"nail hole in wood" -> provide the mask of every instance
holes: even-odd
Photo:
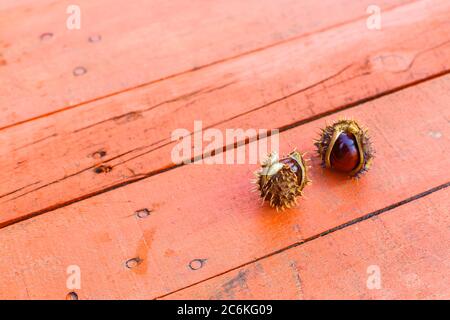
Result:
[[[85,74],[86,72],[87,74],[87,69],[81,66],[77,67],[73,70],[73,75],[76,76],[80,76]]]
[[[102,39],[101,35],[91,35],[88,39],[89,42],[93,43],[100,42]]]
[[[137,217],[143,219],[141,218],[145,218],[149,216],[151,212],[152,211],[146,208],[138,210],[135,213]]]
[[[98,159],[102,158],[102,157],[106,156],[107,152],[104,150],[99,150],[95,152],[92,155],[93,158]]]
[[[46,41],[50,40],[53,36],[53,33],[49,32],[47,32],[40,35],[40,40],[42,41]]]
[[[73,292],[69,292],[66,296],[66,300],[78,300],[78,296],[77,293]]]
[[[107,173],[111,171],[112,171],[112,166],[108,165],[101,165],[94,168],[94,172],[97,174],[103,173]]]
[[[126,261],[125,266],[130,269],[137,267],[141,262],[142,264],[142,259],[138,258],[140,257],[136,257],[131,259],[130,259]]]
[[[197,270],[202,268],[206,263],[207,259],[193,259],[189,264],[189,268],[192,270]]]

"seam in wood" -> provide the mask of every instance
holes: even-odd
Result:
[[[400,73],[405,72],[411,69],[418,57],[426,53],[431,51],[445,46],[449,44],[450,44],[450,40],[448,40],[429,48],[427,48],[416,53],[413,58],[405,69],[403,70],[392,72],[395,73]]]
[[[40,183],[42,181],[38,181],[33,183],[32,183],[25,186],[24,186],[12,191],[5,194],[0,195],[0,199],[12,194],[13,194],[27,188],[28,187],[35,185]]]
[[[40,139],[27,144],[23,145],[12,150],[12,151],[16,151],[32,145],[38,144],[38,143],[46,140],[57,136],[59,134],[55,133],[53,134]]]
[[[336,112],[344,110],[368,101],[370,101],[391,93],[410,87],[422,82],[447,74],[450,70],[446,70],[426,78],[422,79],[400,86],[390,89],[375,95],[358,100],[350,104],[344,105],[316,115],[308,118],[303,119],[295,123],[295,126],[318,119]],[[353,63],[348,65],[332,75],[313,84],[304,88],[298,90],[280,98],[278,98],[263,105],[247,111],[206,127],[203,129],[213,128],[235,119],[259,110],[289,98],[318,86],[340,75],[353,66]],[[411,61],[407,68],[399,72],[406,72],[410,70],[418,56],[435,49],[447,45],[450,41],[446,41],[442,43],[430,48],[425,49],[417,53]],[[116,166],[120,165],[162,148],[172,143],[172,140],[164,144],[128,159],[115,165]],[[369,74],[368,72],[364,72],[353,76],[340,82],[341,83]],[[292,124],[278,128],[280,132],[288,129],[292,127]],[[168,137],[152,144],[152,145],[169,140]],[[212,155],[216,155],[219,150],[215,150]],[[149,146],[143,146],[138,149],[144,149]],[[247,139],[245,144],[249,143]],[[225,150],[226,146],[221,149]],[[253,139],[248,140],[253,142]]]
[[[388,206],[351,220],[338,226],[327,230],[285,247],[235,267],[228,270],[207,278],[171,292],[154,298],[154,300],[163,298],[173,294],[192,287],[210,280],[241,268],[279,254],[290,249],[300,246],[306,243],[346,228],[355,224],[372,218],[388,212],[394,209],[427,196],[435,192],[445,189],[450,186],[450,182],[438,186]]]
[[[86,100],[76,104],[71,105],[34,117],[17,122],[6,126],[0,127],[0,131],[19,125],[26,123],[55,114],[69,110],[91,103],[137,89],[180,76],[183,75],[229,61],[233,60],[280,45],[308,37],[315,34],[319,34],[338,27],[353,23],[360,20],[367,19],[366,14],[353,19],[335,24],[312,32],[306,33],[282,40],[277,42],[232,56],[221,59],[196,67],[154,80],[121,90],[100,96],[93,99]],[[414,0],[409,2],[404,3],[387,8],[382,12],[388,12],[400,7],[406,6],[419,1]]]
[[[79,129],[73,131],[73,134],[93,127],[110,121],[116,121],[126,117],[133,114],[141,114],[152,110],[163,105],[186,99],[193,97],[197,95],[201,95],[213,92],[214,91],[220,90],[233,84],[238,81],[233,81],[218,87],[210,88],[205,88],[197,90],[187,94],[182,95],[178,97],[164,101],[150,107],[144,109],[132,111],[127,113],[106,119],[101,121]]]
[[[354,64],[350,64],[332,75],[313,84],[270,102],[241,114],[212,125],[205,127],[204,129],[212,128],[244,115],[261,109],[301,93],[317,86],[341,74],[351,67]],[[185,99],[199,94],[203,94],[222,89],[231,85],[236,82],[234,81],[218,87],[198,90],[158,104],[149,108],[131,112],[134,113],[140,113],[151,110],[165,104]],[[38,187],[8,200],[6,202],[12,201],[31,193],[69,178],[86,171],[95,167],[96,166],[91,166],[84,169],[59,179]],[[153,149],[151,149],[120,162],[111,167],[113,168],[150,153],[162,148],[172,143],[172,140]],[[153,146],[169,139],[165,138],[146,146],[141,146],[125,152],[102,162],[106,163],[130,153]],[[79,129],[73,132],[78,132],[112,120],[116,120],[127,116],[130,112],[125,114],[110,118],[83,128]],[[259,139],[259,135],[253,138],[247,139],[243,142],[239,141],[234,144],[234,148],[243,143],[246,144],[252,141]],[[191,162],[201,159],[204,155],[199,155],[199,156],[191,158]],[[232,146],[224,146],[221,150],[222,152],[231,147]],[[213,151],[211,155],[218,154],[220,149]],[[144,177],[146,176],[145,172],[144,174],[139,174],[139,176]],[[152,173],[148,173],[147,176],[148,176]],[[133,176],[137,176],[134,173]]]
[[[55,180],[44,185],[42,185],[34,189],[28,191],[15,197],[2,202],[3,203],[9,202],[17,199],[27,195],[28,194],[49,186],[63,181],[94,168],[102,164],[105,164],[130,153],[137,151],[144,148],[150,147],[159,143],[166,139],[164,139],[155,142],[147,146],[143,146],[132,149],[101,162],[90,166],[69,175],[67,175],[62,178]],[[0,199],[6,196],[22,190],[29,186],[38,184],[43,181],[39,181],[29,185],[16,190],[7,194],[0,196]],[[133,176],[141,176],[144,174],[136,174],[131,169]],[[123,163],[121,162],[117,164],[110,167],[113,168]]]
[[[0,223],[0,229],[8,226],[37,216],[72,204],[113,190],[168,171],[184,166],[183,162],[182,164],[173,165],[169,165],[163,168],[147,173],[142,173],[135,176],[130,179],[121,182],[76,198],[57,204],[48,207],[2,223]],[[450,70],[446,70],[444,71],[423,79],[395,88],[383,92],[354,102],[326,112],[324,112],[279,128],[280,133],[333,114],[341,111],[350,109],[362,104],[405,89],[412,86],[443,76],[450,74]],[[258,140],[259,136],[248,138],[244,141],[234,143],[215,150],[208,157],[224,152],[234,146],[234,147],[247,144],[253,141]],[[190,159],[192,163],[203,158],[203,154]],[[89,167],[79,172],[63,178],[63,180],[89,169]],[[23,194],[13,199],[24,196],[26,194]],[[55,181],[48,184],[48,185],[56,183]],[[115,165],[116,166],[127,161],[125,161]],[[27,194],[34,191],[32,190],[26,193]],[[270,132],[266,136],[264,137],[270,136]],[[108,163],[106,161],[102,163]],[[131,151],[126,152],[130,153]]]
[[[346,104],[327,111],[312,116],[284,126],[279,127],[278,130],[280,133],[290,129],[319,119],[333,114],[339,112],[353,108],[368,102],[396,92],[436,78],[450,74],[450,70],[444,70],[444,71],[428,77],[387,90],[369,97],[357,100],[352,103]],[[241,114],[232,117],[206,127],[203,130],[219,126],[229,121],[234,120],[242,116],[279,102],[303,92],[327,81],[347,70],[352,65],[349,65],[338,72],[334,75],[322,80],[315,84],[297,91],[286,96],[275,100]],[[259,139],[259,134],[257,136],[246,138],[246,140],[236,142],[232,145],[227,145],[212,151],[210,157],[226,151],[228,148],[235,147],[252,142]],[[157,147],[132,157],[114,165],[117,166],[125,163],[162,148],[171,144],[172,140]],[[190,158],[190,162],[193,162],[203,158],[203,154],[199,156]],[[165,138],[152,145],[168,140],[168,138]],[[272,134],[270,131],[263,137],[268,137]],[[138,149],[145,149],[145,146]]]

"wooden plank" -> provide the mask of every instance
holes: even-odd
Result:
[[[186,128],[193,131],[193,120],[203,120],[203,127],[228,128],[284,128],[298,121],[302,121],[411,84],[449,70],[450,43],[447,38],[450,31],[450,3],[437,1],[430,5],[421,1],[383,14],[383,29],[379,31],[367,30],[364,19],[245,56],[132,91],[5,130],[1,134],[0,181],[0,224],[5,225],[93,195],[113,187],[148,176],[174,165],[170,157],[174,144],[169,137],[175,128]],[[97,174],[94,168],[100,163],[113,167],[111,172]]]
[[[295,146],[313,153],[312,139],[316,136],[316,131],[327,121],[343,116],[353,116],[370,128],[377,154],[373,168],[362,180],[354,181],[320,168],[318,159],[313,158],[311,173],[313,184],[306,191],[307,200],[303,200],[298,208],[281,214],[261,205],[257,195],[251,192],[250,180],[257,165],[189,165],[175,169],[48,213],[7,227],[0,230],[0,250],[5,258],[0,260],[0,287],[5,289],[0,294],[0,298],[64,298],[67,294],[65,270],[70,265],[79,265],[82,273],[82,289],[77,291],[81,299],[96,298],[155,298],[201,281],[298,242],[374,211],[382,209],[450,181],[448,149],[450,144],[449,110],[447,93],[450,88],[450,76],[446,76],[383,97],[346,111],[293,128],[280,134],[281,150],[285,154]],[[150,216],[138,219],[133,212],[143,208],[151,210]],[[126,261],[139,258],[140,264],[130,269],[126,267]]]
[[[368,0],[358,1],[345,0],[307,1],[285,0],[270,1],[248,0],[189,1],[143,0],[97,1],[81,0],[76,3],[81,9],[81,30],[69,30],[66,26],[67,8],[74,1],[65,0],[59,1],[42,0],[38,1],[21,1],[12,5],[10,0],[0,6],[0,128],[57,111],[66,109],[105,96],[192,70],[320,30],[366,15],[366,7],[372,3]],[[377,3],[383,10],[409,1],[405,0],[382,0]]]
[[[446,188],[418,200],[333,233],[230,272],[174,294],[169,295],[164,299],[450,299],[450,273],[450,237],[448,231],[450,227],[450,189]]]

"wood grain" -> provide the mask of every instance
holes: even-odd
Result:
[[[170,156],[174,144],[169,136],[175,128],[186,128],[192,131],[193,120],[203,120],[203,127],[214,127],[220,130],[227,128],[288,128],[292,125],[370,99],[449,71],[450,50],[449,33],[450,6],[448,2],[434,1],[413,3],[383,13],[383,29],[378,31],[367,30],[365,18],[334,28],[280,44],[245,56],[185,74],[141,88],[1,131],[0,162],[3,169],[0,173],[0,225],[5,225],[152,175],[174,166]],[[112,171],[98,174],[95,168],[101,164],[112,167]]]
[[[165,299],[449,299],[450,272],[450,237],[448,231],[450,227],[450,190],[447,188],[367,220],[275,255],[251,264],[174,294],[166,296]],[[376,271],[380,276],[380,282],[373,282]]]
[[[2,1],[0,11],[0,128],[62,110],[109,95],[190,71],[278,43],[305,35],[365,16],[370,0],[356,1],[346,0],[306,1],[286,0],[270,1],[248,0],[187,1],[143,0],[117,0],[113,2],[109,0],[81,0],[76,2],[81,11],[81,29],[69,30],[66,26],[67,8],[74,1],[62,0],[15,1]],[[377,3],[383,9],[403,4],[406,0],[384,0]],[[74,77],[77,67],[86,72]]]
[[[61,299],[66,296],[66,268],[70,265],[79,265],[82,273],[82,289],[77,291],[81,299],[100,298],[156,298],[215,276],[362,216],[386,208],[423,192],[448,183],[450,162],[448,155],[450,129],[449,124],[448,91],[450,87],[450,76],[444,76],[361,105],[352,109],[287,130],[280,135],[281,151],[287,153],[295,146],[312,153],[312,141],[317,130],[327,121],[343,116],[353,116],[369,127],[377,152],[373,169],[360,180],[355,181],[320,168],[317,159],[313,157],[311,173],[313,185],[306,190],[306,198],[297,209],[278,214],[266,206],[261,207],[257,194],[251,193],[249,181],[256,166],[244,165],[189,165],[178,168],[7,227],[0,231],[0,250],[5,258],[0,260],[0,287],[8,289],[0,292],[0,298],[50,298]],[[147,218],[137,218],[133,212],[147,207],[151,212]],[[127,260],[137,258],[140,263],[131,269],[126,267]]]

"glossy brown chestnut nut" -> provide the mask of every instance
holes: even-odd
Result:
[[[339,120],[323,129],[320,138],[316,140],[315,144],[317,148],[317,151],[322,160],[322,166],[346,173],[351,176],[357,177],[369,169],[372,163],[374,152],[366,129],[363,129],[355,120]]]
[[[355,169],[359,165],[360,161],[360,157],[356,139],[354,135],[350,133],[341,133],[336,140],[332,149],[330,156],[330,163],[332,168],[340,171],[349,173]]]

